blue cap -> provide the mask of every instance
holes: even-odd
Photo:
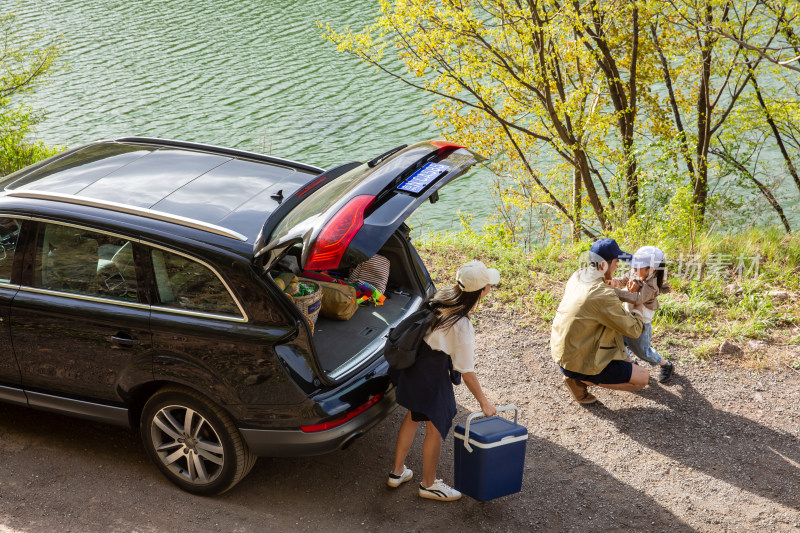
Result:
[[[610,262],[615,258],[627,262],[632,258],[631,254],[622,251],[615,240],[610,238],[605,238],[597,241],[592,245],[590,251],[599,256],[605,261]]]

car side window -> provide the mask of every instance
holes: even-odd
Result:
[[[40,288],[56,291],[136,302],[138,290],[135,265],[133,257],[133,243],[122,238],[76,227],[45,223],[39,236],[37,269]]]
[[[11,277],[13,263],[19,234],[21,226],[21,221],[11,218],[0,218],[0,282],[9,282]]]
[[[154,248],[151,251],[151,255],[158,294],[162,306],[193,311],[217,314],[242,316],[230,292],[215,273],[207,267],[193,260],[181,255]]]

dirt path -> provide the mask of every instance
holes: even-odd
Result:
[[[513,368],[514,380],[495,392],[499,401],[514,401],[523,407],[524,417],[532,437],[528,452],[528,462],[542,477],[531,488],[541,509],[551,509],[553,515],[538,524],[545,528],[579,530],[581,521],[592,530],[796,531],[800,524],[800,373],[750,373],[717,366],[679,365],[675,376],[663,386],[651,379],[650,386],[637,394],[592,389],[601,401],[585,408],[572,402],[549,355],[547,334],[511,334],[496,342],[498,355],[483,358],[492,361],[492,382],[503,383],[498,375]],[[483,344],[492,345],[491,322],[480,327]]]
[[[8,406],[0,406],[0,533],[66,531],[453,531],[796,531],[800,524],[800,373],[754,373],[682,363],[668,385],[652,384],[638,395],[598,391],[599,403],[585,408],[571,402],[550,357],[545,333],[511,330],[508,322],[484,312],[478,326],[478,373],[493,402],[519,405],[521,421],[529,430],[523,492],[483,504],[467,498],[448,504],[418,499],[414,482],[393,490],[384,485],[392,454],[395,433],[403,414],[400,409],[345,451],[320,457],[297,459],[260,459],[252,473],[232,491],[214,499],[193,497],[174,488],[150,464],[135,432]],[[452,433],[445,442],[439,476],[452,482]],[[475,405],[465,387],[459,387],[460,423]],[[421,472],[420,435],[409,459],[411,469]]]

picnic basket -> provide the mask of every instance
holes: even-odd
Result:
[[[290,295],[294,303],[308,321],[311,327],[312,335],[320,312],[322,301],[322,291],[319,284],[312,280],[302,279],[302,285],[313,287],[313,292],[304,296],[298,296]]]

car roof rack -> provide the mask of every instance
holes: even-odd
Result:
[[[112,210],[118,212],[137,215],[152,219],[174,223],[183,226],[246,242],[248,238],[240,233],[224,227],[193,219],[160,211],[109,201],[66,194],[31,191],[12,191],[4,192],[4,196],[47,200],[51,200],[92,207],[98,207]]]
[[[166,146],[196,150],[208,151],[212,151],[219,154],[235,157],[251,159],[289,167],[317,174],[323,173],[325,169],[287,159],[246,151],[206,144],[175,140],[145,137],[125,137],[116,139],[110,142]]]

